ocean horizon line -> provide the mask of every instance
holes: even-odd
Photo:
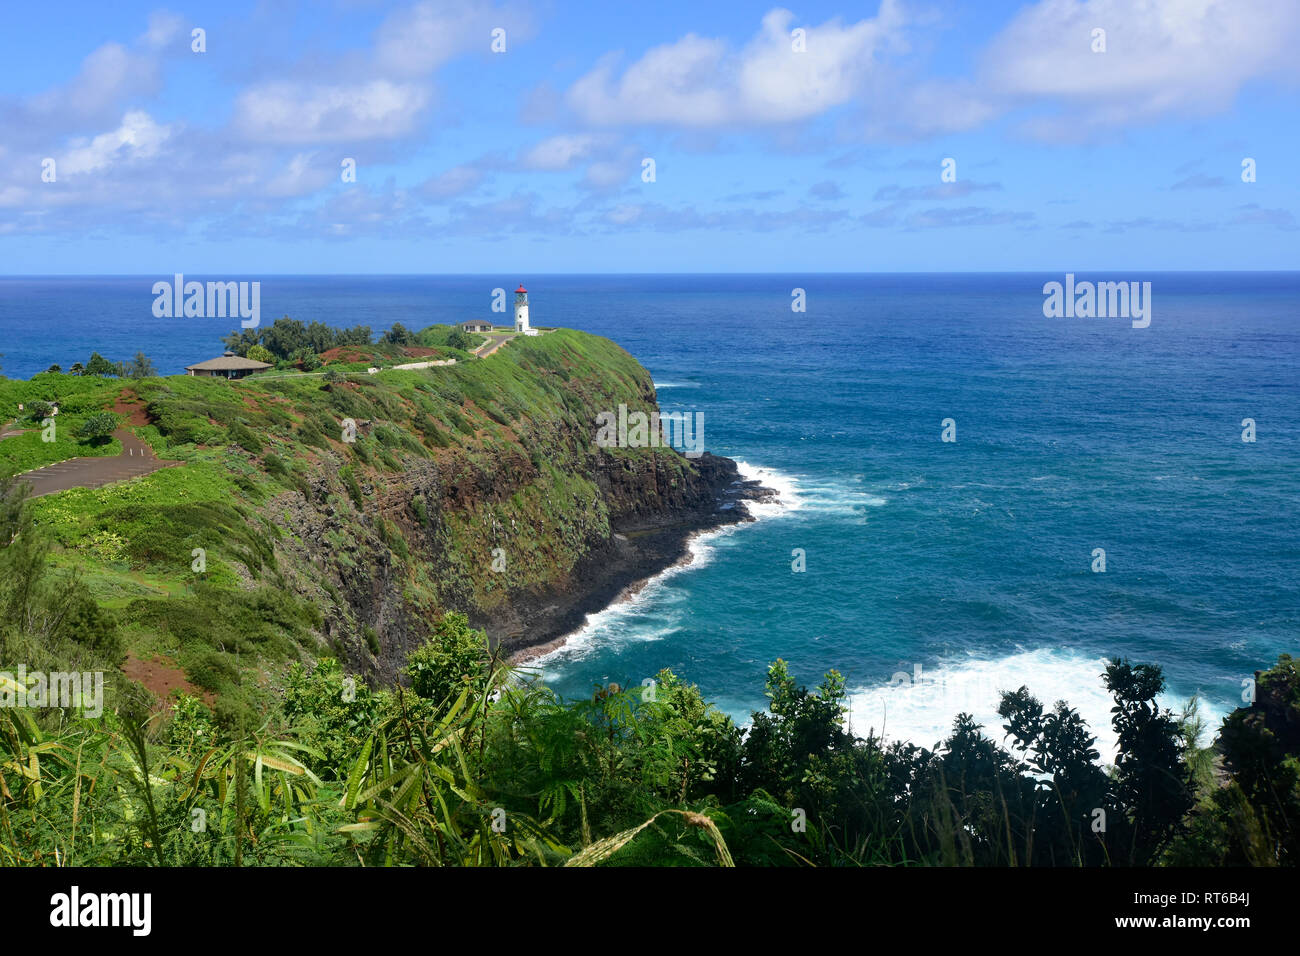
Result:
[[[1084,274],[1101,272],[1152,275],[1253,275],[1300,275],[1300,269],[1220,270],[1190,269],[1147,269],[1129,266],[1121,267],[1099,266],[1095,267],[1064,269],[968,270],[821,271],[797,270],[784,272],[756,271],[751,272],[713,271],[614,272],[610,271],[578,272],[557,271],[545,272],[498,270],[490,272],[259,272],[255,270],[231,269],[188,273],[182,270],[181,274],[201,276],[247,273],[280,278],[439,278],[498,277],[502,275],[522,275],[532,278],[555,277],[724,277],[835,276],[859,277],[866,276],[1008,276]],[[144,278],[176,274],[174,270],[162,272],[83,273],[0,273],[0,280],[27,279],[77,279]]]

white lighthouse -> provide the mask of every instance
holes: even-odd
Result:
[[[515,305],[514,312],[515,316],[514,329],[517,334],[531,335],[538,335],[537,331],[531,328],[529,320],[529,306],[526,289],[521,284],[515,291]]]

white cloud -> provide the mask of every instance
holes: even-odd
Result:
[[[1060,115],[1035,118],[1027,128],[1043,138],[1073,138],[1099,127],[1107,128],[1151,120],[1171,113],[1206,114],[1228,108],[1249,80],[1278,73],[1300,78],[1294,51],[1300,40],[1300,5],[1291,0],[1126,0],[1043,0],[1021,11],[990,44],[982,57],[979,84],[986,95],[1007,107],[1046,100],[1060,106]],[[1106,52],[1092,52],[1092,30],[1105,29]]]
[[[645,123],[692,127],[789,123],[817,116],[865,92],[880,51],[899,45],[902,20],[896,0],[883,0],[876,18],[845,25],[836,18],[816,27],[805,27],[805,50],[795,51],[791,33],[797,25],[792,12],[775,8],[763,18],[758,34],[741,50],[733,53],[724,41],[688,34],[676,42],[652,48],[617,76],[615,56],[607,56],[568,90],[567,103],[584,121],[597,125]]]
[[[117,109],[119,103],[128,97],[155,90],[159,79],[156,61],[151,57],[134,53],[118,43],[107,43],[96,49],[83,60],[78,74],[66,85],[32,97],[28,104],[33,113],[53,117],[64,122],[71,119],[102,116],[105,111]]]
[[[279,79],[247,88],[236,100],[234,126],[246,139],[264,143],[299,144],[398,139],[413,133],[434,99],[433,73],[455,57],[478,50],[487,55],[494,27],[509,24],[507,39],[517,41],[530,32],[529,20],[520,13],[466,0],[424,0],[389,14],[376,30],[369,50],[313,63],[310,77],[300,74],[294,79]],[[329,80],[317,80],[323,69],[329,72]]]
[[[547,138],[526,151],[520,159],[520,165],[526,169],[550,171],[565,170],[592,156],[593,152],[603,143],[604,139],[593,134],[561,134]]]
[[[704,39],[691,34],[674,44],[655,48],[626,70],[620,80],[614,81],[615,55],[604,57],[593,71],[580,79],[568,90],[567,101],[585,121],[597,124],[644,123],[676,123],[693,126],[720,125],[737,119],[727,91],[710,86],[725,55],[725,46],[721,41]]]
[[[760,121],[777,122],[800,120],[826,112],[865,91],[878,49],[897,43],[894,33],[902,26],[897,4],[886,2],[881,5],[877,18],[842,27],[836,19],[815,28],[806,28],[806,52],[793,53],[791,35],[795,17],[787,10],[774,10],[763,17],[761,33],[741,54],[737,82],[742,112]]]
[[[656,232],[679,232],[695,230],[750,232],[763,232],[823,230],[848,221],[848,214],[840,210],[814,209],[803,206],[790,209],[757,210],[749,208],[717,210],[702,209],[696,205],[670,206],[656,202],[618,204],[597,213],[593,225],[599,225],[605,232],[622,232],[631,228]]]
[[[431,178],[419,187],[418,192],[430,199],[441,200],[463,195],[473,190],[483,181],[484,175],[482,171],[470,165],[459,165]]]
[[[316,155],[305,153],[299,153],[294,155],[266,185],[264,191],[265,195],[273,197],[292,197],[310,194],[330,183],[338,180],[338,167],[329,165],[327,161]]]
[[[124,116],[121,125],[116,129],[96,136],[90,141],[74,140],[71,147],[62,159],[57,162],[57,173],[61,175],[86,173],[99,170],[116,163],[153,158],[171,134],[171,128],[157,123],[144,111],[131,111]]]
[[[871,138],[911,140],[974,129],[1000,116],[1001,109],[986,93],[969,81],[929,81],[909,82],[890,77],[888,90],[879,91],[868,105],[869,121],[861,127]]]
[[[572,133],[554,135],[543,140],[523,152],[516,163],[518,169],[531,171],[558,172],[585,165],[585,171],[580,183],[583,188],[598,192],[608,191],[626,182],[641,170],[641,160],[644,154],[631,144],[620,143],[617,137],[604,133]]]
[[[245,137],[262,142],[303,144],[395,138],[411,133],[430,99],[430,91],[418,85],[377,79],[361,84],[312,85],[279,81],[248,89],[239,96],[235,108],[234,125]]]
[[[146,33],[141,36],[140,42],[150,49],[162,49],[171,43],[179,37],[185,24],[184,18],[179,15],[164,11],[156,11],[150,15]]]
[[[521,77],[513,59],[487,54],[492,26],[508,28],[512,53],[523,32],[511,14],[451,0],[417,3],[386,18],[367,44],[345,54],[307,52],[206,115],[231,115],[229,125],[194,113],[193,125],[164,125],[143,108],[170,50],[183,76],[191,77],[187,19],[157,13],[129,44],[105,43],[84,59],[71,80],[37,96],[0,98],[0,203],[10,230],[80,233],[88,227],[182,230],[217,215],[230,236],[316,223],[328,235],[386,234],[398,225],[418,235],[435,203],[443,207],[451,234],[489,236],[530,232],[542,235],[589,228],[777,230],[843,222],[837,185],[821,182],[810,189],[827,204],[801,203],[792,211],[674,209],[637,200],[649,192],[635,187],[646,151],[623,131],[591,128],[643,124],[677,128],[655,151],[715,147],[734,129],[763,129],[766,144],[791,141],[813,155],[836,136],[929,136],[986,125],[999,118],[1031,117],[1030,131],[1044,137],[1082,136],[1167,116],[1226,109],[1256,78],[1296,78],[1300,58],[1289,52],[1300,43],[1300,4],[1270,0],[1040,0],[1011,15],[966,76],[932,78],[902,70],[903,19],[894,0],[886,0],[873,18],[806,25],[781,8],[742,24],[736,41],[689,34],[620,62],[604,57],[562,97],[569,111],[537,109],[538,93],[523,107],[555,134],[511,153],[448,158],[455,164],[408,191],[369,182],[389,162],[421,170],[440,68],[459,55],[475,54],[472,77],[506,66],[501,76]],[[889,204],[855,221],[860,226],[942,228],[996,224],[1030,228],[1033,214],[973,206],[916,211],[902,200],[954,200],[993,184],[934,184],[934,160],[925,159],[931,186],[885,187],[876,198]],[[586,193],[572,209],[548,208],[528,189],[562,178]],[[1230,223],[1296,229],[1293,213],[1253,206],[1239,209]],[[472,202],[486,176],[524,174],[517,192],[505,199]],[[370,175],[354,187],[338,188],[340,156],[363,157]],[[58,158],[58,187],[39,183],[40,158]],[[835,124],[824,137],[799,124],[820,115]],[[1091,29],[1107,29],[1107,53],[1091,53]],[[791,29],[806,29],[806,52],[791,50]],[[1174,188],[1218,182],[1219,176],[1183,178]],[[324,190],[319,204],[292,201]],[[509,122],[510,103],[501,102],[501,122]],[[577,116],[587,127],[558,125]],[[780,190],[750,197],[765,203]]]
[[[641,216],[645,207],[639,204],[619,204],[606,213],[605,218],[610,224],[622,226],[634,224]]]
[[[465,52],[476,50],[487,53],[490,48],[492,29],[499,27],[506,30],[507,53],[511,42],[520,40],[529,33],[529,22],[519,11],[495,8],[470,0],[425,0],[390,15],[376,31],[373,61],[377,68],[398,76],[427,76],[448,61]]]
[[[868,139],[913,139],[969,130],[1024,110],[1023,131],[1036,138],[1053,141],[1086,141],[1120,128],[1156,121],[1172,115],[1207,115],[1228,109],[1247,83],[1262,78],[1300,79],[1300,61],[1292,52],[1300,42],[1300,5],[1292,0],[1040,0],[1019,10],[980,53],[970,77],[912,80],[896,74],[878,74],[876,91],[863,105],[865,117],[854,130]],[[1105,30],[1105,52],[1093,51],[1093,30]]]
[[[629,147],[616,157],[594,161],[588,165],[581,184],[585,188],[596,191],[606,191],[621,185],[641,173],[642,167],[633,150]]]

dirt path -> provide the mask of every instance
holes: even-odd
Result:
[[[145,475],[164,468],[184,463],[158,460],[148,445],[123,427],[112,433],[122,444],[123,450],[120,455],[112,457],[86,457],[74,459],[31,471],[19,476],[20,480],[30,483],[32,487],[31,497],[37,497],[74,488],[98,488],[111,483]]]
[[[202,698],[210,707],[216,703],[216,695],[193,684],[187,679],[183,670],[167,659],[157,655],[147,660],[141,659],[128,652],[123,671],[128,678],[139,682],[155,694],[159,702],[158,710],[167,710],[172,707],[172,691],[180,691]]]

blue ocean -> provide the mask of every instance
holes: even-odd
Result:
[[[262,277],[262,322],[284,315],[341,326],[406,327],[490,317],[492,289],[528,285],[535,324],[576,327],[617,340],[653,373],[663,410],[703,413],[706,450],[740,460],[748,473],[781,490],[781,503],[760,508],[760,520],[697,538],[691,563],[663,574],[630,600],[592,616],[562,649],[535,663],[545,681],[568,696],[587,696],[595,683],[639,684],[668,666],[741,720],[762,705],[766,667],[779,656],[809,685],[836,668],[850,687],[854,729],[931,746],[961,710],[973,713],[1000,739],[996,694],[1025,685],[1048,705],[1062,698],[1084,713],[1104,749],[1110,746],[1109,700],[1099,677],[1107,657],[1161,664],[1172,708],[1195,696],[1209,719],[1239,704],[1253,672],[1296,648],[1300,613],[1300,273],[1079,275],[1076,280],[1152,282],[1151,323],[1141,330],[1124,318],[1045,318],[1043,286],[1061,274],[342,277]],[[232,320],[153,318],[151,286],[160,277],[0,279],[3,374],[23,377],[100,352],[112,360],[145,351],[165,374],[218,354]],[[805,311],[791,309],[802,289]]]

